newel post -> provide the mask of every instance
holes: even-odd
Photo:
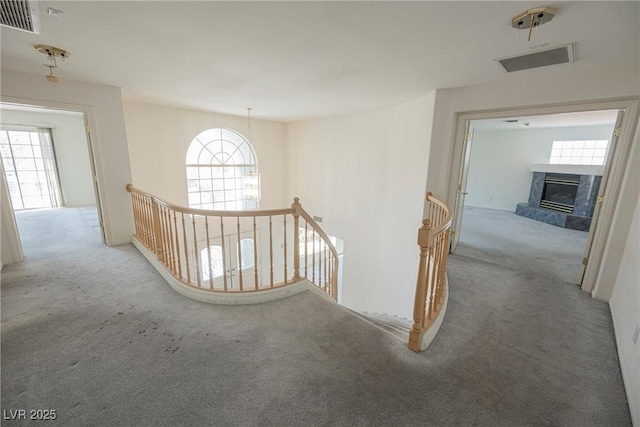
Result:
[[[294,202],[291,206],[293,213],[294,223],[293,228],[294,248],[293,246],[294,269],[294,280],[300,279],[300,262],[299,227],[299,219],[301,212],[301,205],[299,202],[299,198],[295,196]]]
[[[417,242],[420,247],[420,258],[414,303],[413,318],[413,323],[409,339],[409,348],[416,352],[420,351],[420,343],[423,331],[425,316],[427,288],[427,259],[429,251],[429,247],[431,238],[431,221],[428,219],[424,219],[418,233],[418,237]]]

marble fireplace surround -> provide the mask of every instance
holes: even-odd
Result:
[[[528,203],[518,203],[515,214],[564,228],[586,231],[590,228],[592,215],[595,208],[603,167],[599,166],[565,165],[532,165],[533,175]],[[545,178],[547,173],[560,174],[580,175],[579,183],[574,204],[574,208],[571,214],[553,211],[540,207],[544,186]]]

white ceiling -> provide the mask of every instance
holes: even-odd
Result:
[[[559,10],[553,20],[534,31],[532,43],[510,26],[512,16],[541,3],[528,1],[414,2],[336,2],[88,1],[39,1],[41,32],[37,35],[1,27],[1,67],[46,76],[45,57],[33,49],[34,44],[47,44],[68,50],[72,56],[55,71],[62,78],[121,86],[126,99],[242,115],[252,106],[252,116],[284,121],[362,111],[409,101],[438,88],[456,87],[513,78],[526,73],[537,73],[542,78],[552,78],[555,73],[572,69],[620,64],[639,66],[639,2],[555,2],[547,4]],[[553,46],[576,41],[576,62],[510,74],[502,72],[494,59],[527,52],[542,45]],[[47,15],[48,6],[65,12],[61,18]]]

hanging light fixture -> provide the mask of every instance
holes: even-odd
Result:
[[[243,174],[242,179],[242,194],[243,200],[248,201],[253,201],[258,202],[261,198],[261,184],[260,175],[258,172],[250,171]],[[251,112],[252,108],[247,108],[248,124],[248,135],[249,143],[251,140]]]
[[[532,32],[534,28],[538,27],[543,24],[548,22],[553,18],[557,11],[558,10],[547,6],[542,6],[525,11],[516,16],[512,20],[512,27],[520,30],[525,29],[529,29],[528,41],[531,41]]]
[[[62,49],[51,46],[45,45],[38,45],[34,46],[36,50],[46,55],[49,61],[53,63],[53,65],[49,64],[43,64],[49,68],[49,75],[45,77],[49,82],[56,83],[59,81],[59,78],[52,73],[54,69],[58,68],[56,58],[61,58],[65,63],[70,55],[70,53]]]

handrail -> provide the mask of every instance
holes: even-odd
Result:
[[[215,293],[232,293],[257,292],[296,283],[304,278],[336,300],[339,260],[337,251],[327,235],[304,209],[296,197],[290,208],[246,211],[227,211],[194,209],[175,205],[128,184],[125,189],[131,193],[135,226],[134,238],[152,253],[162,265],[175,279],[188,286]]]
[[[423,337],[432,326],[445,305],[447,288],[445,269],[449,250],[449,233],[452,223],[452,211],[446,204],[436,198],[429,192],[426,197],[427,203],[427,217],[423,221],[418,233],[418,244],[420,248],[420,259],[414,304],[413,323],[409,339],[409,348],[417,352],[424,349]]]

